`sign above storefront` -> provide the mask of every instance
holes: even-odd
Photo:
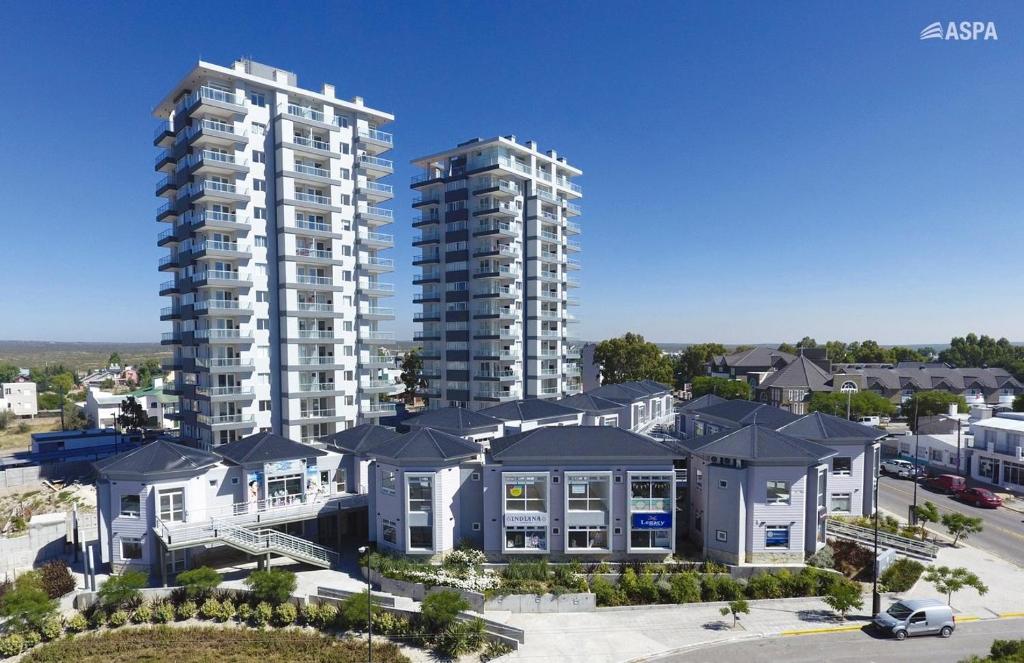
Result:
[[[539,512],[506,512],[504,518],[505,526],[539,526],[546,527],[548,524],[548,514]]]
[[[265,470],[267,475],[302,474],[304,470],[304,460],[299,459],[295,460],[279,461],[265,464]]]
[[[632,529],[637,530],[647,530],[670,529],[672,525],[672,515],[669,513],[660,513],[658,514],[632,514]]]

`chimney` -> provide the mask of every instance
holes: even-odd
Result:
[[[335,88],[333,84],[324,83],[322,87],[322,95],[333,98],[335,97]]]

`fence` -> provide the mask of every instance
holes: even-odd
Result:
[[[878,531],[878,538],[879,546],[900,552],[906,555],[928,559],[933,559],[937,556],[938,548],[934,543],[903,537],[886,532]],[[875,536],[875,530],[871,528],[860,527],[836,520],[829,519],[827,525],[827,531],[831,536],[848,539],[864,544],[873,545]]]

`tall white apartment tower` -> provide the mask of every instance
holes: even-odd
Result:
[[[420,194],[412,205],[419,213],[412,226],[421,229],[413,244],[421,250],[413,261],[420,269],[413,282],[421,288],[413,300],[423,306],[414,319],[423,326],[414,339],[422,344],[427,393],[433,407],[456,405],[477,409],[520,398],[556,398],[581,391],[579,349],[569,342],[568,325],[576,320],[568,311],[577,302],[569,293],[578,284],[571,274],[580,266],[574,257],[580,246],[572,238],[581,232],[573,218],[580,214],[581,187],[571,180],[583,173],[553,151],[540,152],[535,142],[518,143],[513,135],[463,143],[453,149],[412,161],[424,171],[413,178],[412,188]]]
[[[379,253],[393,245],[393,237],[379,229],[393,220],[393,212],[380,205],[392,198],[392,187],[378,180],[394,172],[392,162],[378,155],[392,148],[392,135],[378,130],[394,116],[365,106],[361,97],[345,102],[326,83],[319,92],[298,87],[295,74],[247,60],[238,60],[231,68],[199,62],[154,109],[160,121],[153,143],[160,149],[154,166],[162,175],[155,194],[166,198],[156,217],[169,227],[158,235],[158,245],[169,249],[158,265],[170,278],[159,289],[172,303],[161,311],[161,319],[173,324],[161,341],[175,350],[169,366],[178,376],[169,388],[180,397],[180,434],[209,448],[264,429],[308,442],[394,411],[380,396],[395,390],[385,374],[393,365],[393,333],[379,330],[380,323],[393,318],[392,309],[377,305],[381,298],[392,295],[393,284],[379,280],[394,264]]]

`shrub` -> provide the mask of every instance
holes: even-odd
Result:
[[[304,623],[311,626],[318,627],[321,620],[320,616],[321,612],[321,603],[308,603],[300,608],[300,616],[302,623]]]
[[[135,607],[141,600],[141,589],[147,585],[148,579],[147,575],[140,571],[126,571],[120,575],[110,577],[100,586],[98,594],[100,602],[105,609],[114,610]]]
[[[175,620],[175,608],[170,602],[161,602],[154,605],[152,609],[152,621],[159,624],[164,624],[172,622]]]
[[[626,567],[622,572],[620,576],[618,588],[622,595],[629,601],[634,601],[636,596],[640,594],[639,579],[634,569],[630,567]]]
[[[455,550],[444,558],[442,564],[444,567],[457,570],[462,570],[482,565],[486,560],[485,554],[481,551],[470,548],[461,549]]]
[[[274,610],[274,621],[279,626],[288,626],[295,623],[298,613],[296,606],[290,602],[278,605]]]
[[[427,595],[421,603],[420,617],[429,632],[439,632],[454,621],[459,612],[466,610],[470,607],[468,602],[456,591],[444,590]]]
[[[765,572],[753,575],[748,581],[746,588],[746,593],[749,598],[754,599],[774,599],[783,597],[783,582],[774,574]]]
[[[36,646],[42,642],[42,636],[37,630],[28,630],[22,634],[25,645],[25,649],[29,649]]]
[[[701,565],[701,573],[712,574],[728,573],[729,571],[728,567],[724,564],[711,560],[705,560]]]
[[[39,628],[45,619],[56,612],[57,603],[49,597],[43,587],[40,574],[33,572],[27,572],[16,578],[12,586],[0,599],[0,615],[8,618],[7,626],[8,630],[23,631]]]
[[[246,623],[249,622],[252,617],[253,613],[253,609],[251,605],[247,603],[241,603],[238,607],[237,612],[237,616],[240,622]]]
[[[316,628],[323,629],[328,628],[337,620],[338,610],[334,605],[327,603],[315,604],[317,603],[310,603],[305,606],[303,610],[303,618],[306,623]]]
[[[496,640],[488,640],[485,644],[483,650],[480,654],[480,659],[481,663],[487,663],[487,662],[508,654],[514,651],[511,646],[502,641]]]
[[[108,619],[108,626],[115,628],[125,625],[129,619],[129,613],[124,610],[116,610],[111,613]]]
[[[219,608],[215,615],[215,619],[220,622],[225,622],[234,618],[237,611],[235,602],[231,599],[223,599],[219,601]]]
[[[50,598],[54,599],[62,597],[76,589],[76,582],[67,564],[59,560],[53,560],[41,566],[38,571],[43,588]]]
[[[605,561],[601,561],[603,562],[598,563],[593,572],[595,574],[611,574],[611,566]]]
[[[455,621],[448,624],[439,634],[437,638],[435,648],[437,652],[450,658],[456,658],[479,650],[483,643],[484,624],[482,620],[478,618],[462,622]]]
[[[178,620],[188,620],[194,618],[197,613],[197,607],[195,602],[188,600],[180,604],[177,608],[176,612]]]
[[[721,601],[732,601],[742,597],[743,591],[743,587],[740,583],[728,576],[720,575],[705,575],[702,580],[702,596],[703,600],[708,602]]]
[[[699,602],[701,598],[701,589],[699,576],[693,572],[688,571],[681,573],[673,574],[669,580],[670,586],[669,595],[673,603],[682,603]]]
[[[382,611],[373,614],[371,621],[375,632],[390,636],[402,636],[407,634],[410,630],[409,620],[402,616]]]
[[[206,599],[199,607],[199,615],[204,619],[214,620],[218,616],[221,605],[219,601],[211,597]]]
[[[85,631],[88,627],[88,621],[85,616],[80,612],[75,612],[67,621],[66,626],[66,630],[71,633],[79,633]]]
[[[107,620],[107,613],[102,608],[96,607],[90,612],[88,619],[89,628],[98,629],[105,625]]]
[[[812,567],[806,567],[797,574],[788,574],[785,576],[779,575],[783,578],[785,595],[791,597],[817,596],[822,590],[822,584],[828,580],[829,574],[820,571],[816,568]]]
[[[838,539],[833,542],[835,569],[850,577],[857,575],[861,570],[873,562],[873,555],[871,550],[852,541]]]
[[[60,637],[63,631],[63,623],[61,617],[56,615],[54,615],[47,618],[42,622],[40,632],[44,639],[49,641]]]
[[[859,609],[863,607],[862,589],[859,583],[845,578],[836,577],[831,584],[826,595],[821,598],[832,610],[839,614],[842,619],[846,619],[846,614],[853,608]]]
[[[625,598],[619,589],[611,584],[607,579],[597,576],[592,579],[590,583],[590,589],[595,595],[597,605],[603,607],[609,607],[623,605],[625,602]]]
[[[546,559],[541,559],[534,561],[523,561],[515,560],[511,562],[502,570],[501,575],[503,579],[511,583],[528,580],[537,581],[547,581],[550,577],[550,572],[548,563]]]
[[[198,601],[204,600],[222,581],[221,575],[212,568],[204,566],[177,574],[177,581],[184,589],[188,597]]]
[[[368,606],[369,596],[368,591],[363,591],[362,593],[353,595],[345,599],[342,603],[339,612],[339,620],[344,627],[360,631],[365,631],[369,614],[370,606]],[[373,605],[373,612],[379,611],[379,607]],[[422,604],[426,607],[426,599]]]
[[[273,616],[273,608],[268,602],[261,602],[252,610],[251,620],[254,625],[260,627],[266,626],[271,620]]]
[[[271,569],[255,571],[246,578],[245,583],[257,601],[269,603],[273,605],[280,604],[288,600],[295,590],[297,584],[296,577],[293,572],[281,569]]]
[[[826,545],[806,559],[806,564],[811,567],[830,569],[834,569],[834,563],[833,550],[830,545]]]
[[[561,565],[554,567],[554,578],[556,586],[571,591],[585,591],[586,587],[585,579],[575,571],[573,565]]]
[[[924,565],[918,561],[907,558],[899,558],[888,567],[881,575],[879,579],[886,591],[895,592],[905,592],[910,590],[924,571]]]
[[[13,633],[0,638],[0,654],[6,657],[14,656],[21,653],[25,647],[25,642],[23,636],[17,633]]]
[[[148,623],[153,619],[153,611],[151,606],[146,604],[142,604],[135,609],[131,614],[131,621],[136,624]]]

